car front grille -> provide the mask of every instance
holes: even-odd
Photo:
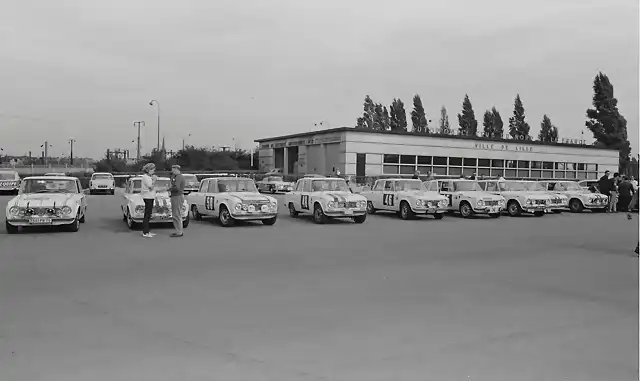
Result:
[[[497,200],[484,200],[484,204],[487,206],[497,206],[499,203],[499,201]]]
[[[546,200],[534,200],[534,204],[537,205],[544,205],[546,204]]]
[[[562,202],[562,200],[558,198],[556,199],[552,199],[551,202],[553,204],[561,204]]]
[[[34,208],[30,208],[26,210],[25,215],[30,216],[54,216],[60,213],[60,209],[56,208],[57,209],[42,207],[36,207]]]

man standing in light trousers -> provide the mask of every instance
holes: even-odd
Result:
[[[175,230],[175,232],[171,234],[171,237],[183,237],[183,232],[182,209],[184,206],[184,196],[185,180],[181,174],[179,165],[173,165],[172,168],[170,193],[171,199],[172,219]]]

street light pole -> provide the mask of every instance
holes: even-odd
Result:
[[[155,102],[157,109],[157,150],[160,151],[160,106],[158,101],[156,100],[151,100],[149,103],[150,107],[151,105],[152,107]]]
[[[185,149],[185,139],[183,136],[182,141],[182,151],[186,150]],[[191,137],[191,133],[189,133],[187,137]]]
[[[48,165],[48,148],[53,146],[49,144],[48,141],[45,141],[44,144],[41,145],[41,148],[44,148],[44,157],[45,165]]]
[[[76,141],[74,138],[72,138],[69,140],[70,144],[70,165],[73,165],[73,146]]]
[[[143,121],[135,121],[137,122],[133,122],[134,126],[137,126],[137,151],[136,162],[139,162],[140,158],[140,131],[141,125],[144,126],[145,126],[145,122]]]

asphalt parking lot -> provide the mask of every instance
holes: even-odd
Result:
[[[638,233],[637,214],[630,223],[623,214],[569,214],[530,217],[464,220],[456,217],[403,221],[392,215],[372,215],[362,226],[346,221],[317,226],[308,219],[290,219],[284,207],[275,226],[252,224],[225,229],[210,221],[191,222],[183,238],[170,238],[171,228],[159,228],[154,239],[143,239],[139,232],[130,232],[121,218],[117,196],[89,196],[87,220],[78,233],[39,231],[10,236],[0,231],[0,381],[168,380],[275,381],[302,380],[369,381],[476,380],[507,381],[530,380],[625,380],[638,379],[638,260],[633,253]],[[0,196],[2,211],[10,197]]]

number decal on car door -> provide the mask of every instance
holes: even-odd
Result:
[[[215,197],[213,196],[205,196],[205,209],[213,211],[214,209],[214,201]]]
[[[383,194],[383,205],[388,206],[393,206],[394,204],[394,195],[392,194]]]
[[[301,208],[304,209],[309,210],[309,196],[307,195],[301,195]]]
[[[453,195],[451,194],[447,194],[449,195],[445,195],[449,198],[449,205],[452,206],[453,206]]]

